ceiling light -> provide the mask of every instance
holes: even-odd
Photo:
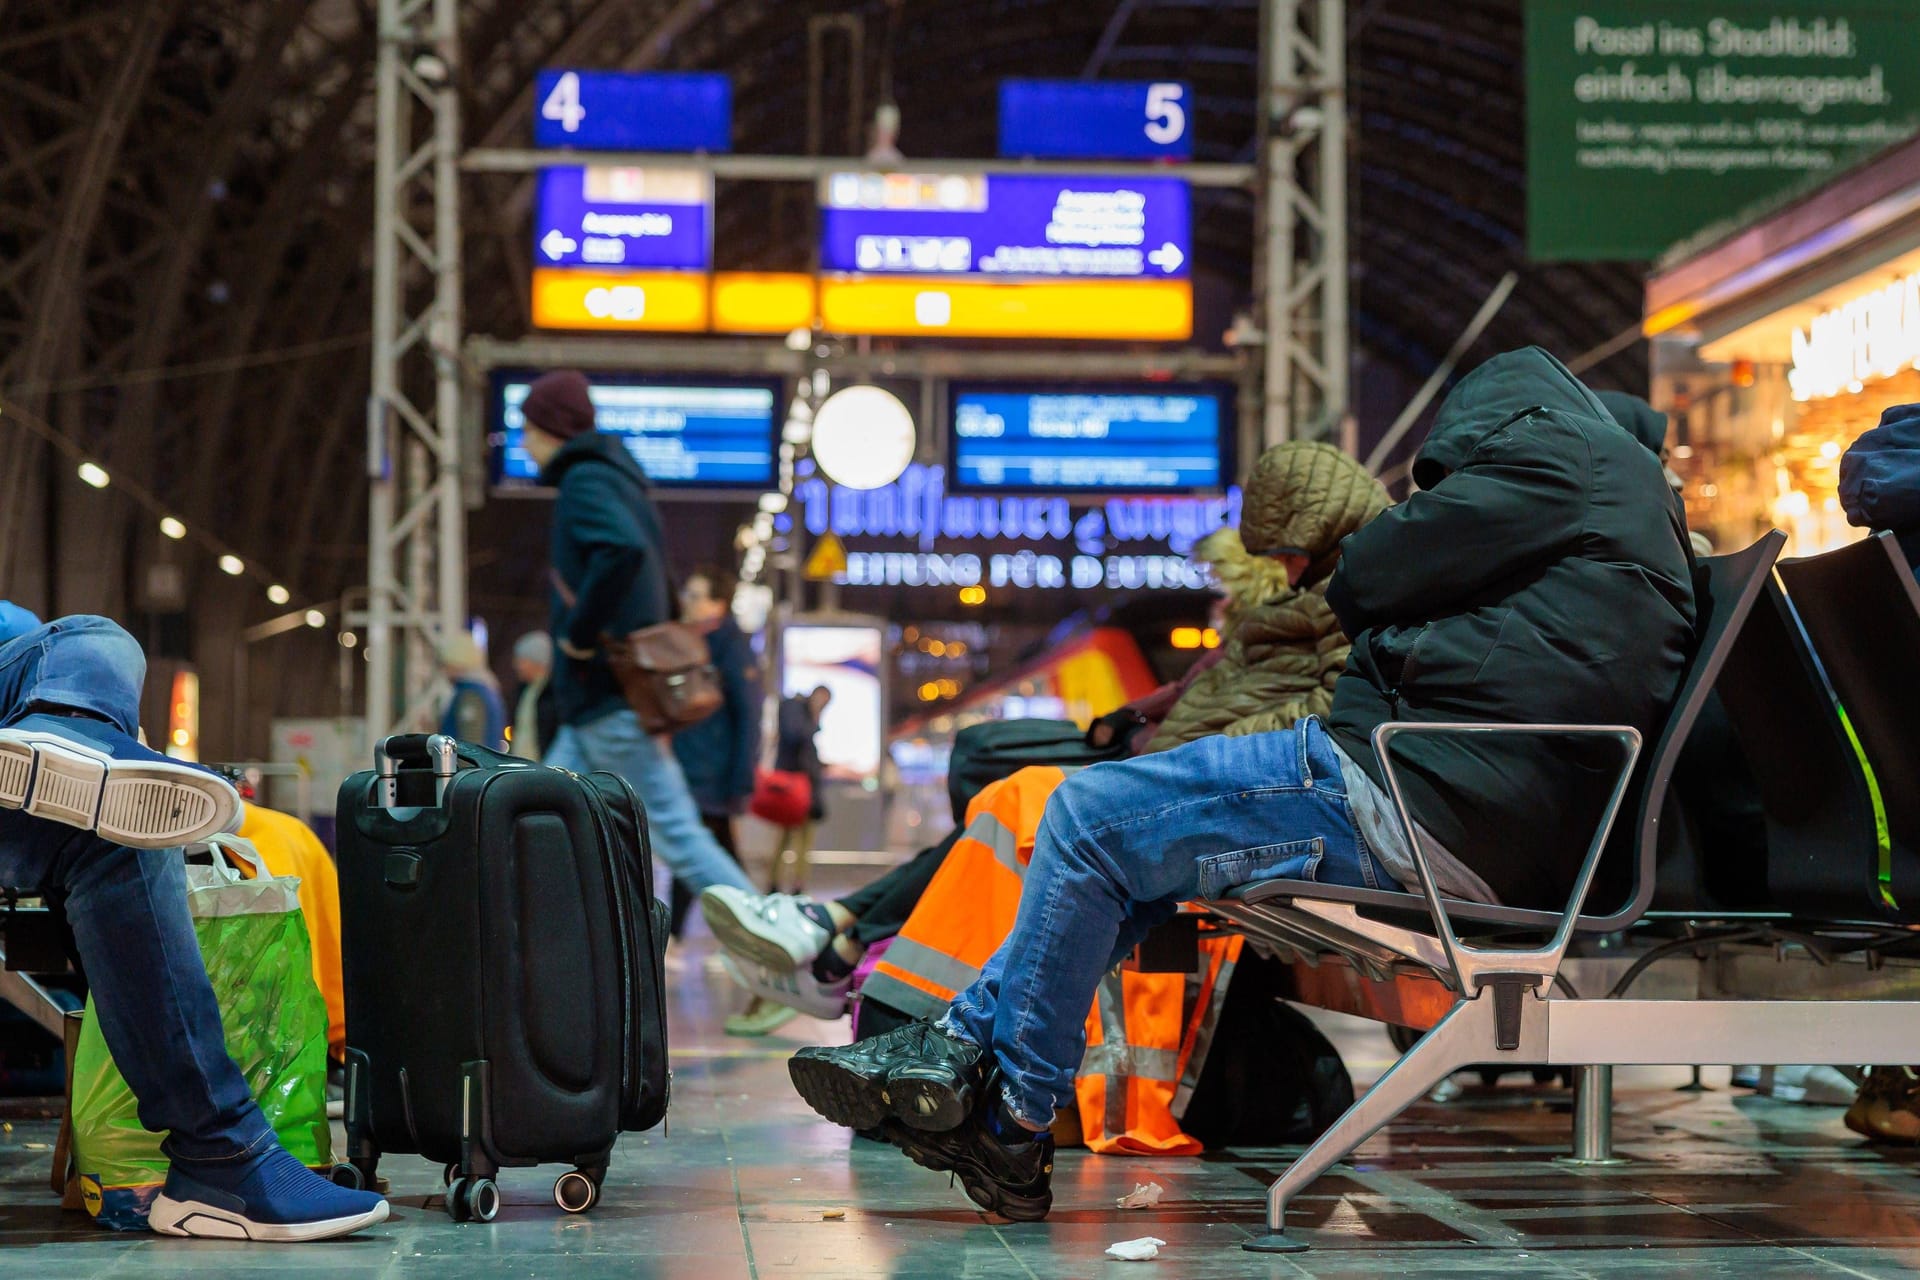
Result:
[[[318,609],[309,609],[304,616],[305,623],[308,627],[316,629],[324,627],[326,623],[326,615]]]
[[[187,532],[186,527],[179,519],[167,515],[160,521],[159,528],[162,535],[171,540],[179,540],[184,538]]]
[[[78,477],[86,484],[97,489],[104,489],[110,484],[110,476],[103,468],[90,461],[81,463],[78,469]]]
[[[225,554],[220,557],[218,562],[221,570],[231,576],[240,576],[244,571],[245,567],[243,562],[238,557],[231,554]]]
[[[268,587],[267,596],[270,602],[276,605],[285,606],[290,600],[290,591],[280,584],[273,584]]]

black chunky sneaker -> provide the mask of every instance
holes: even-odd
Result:
[[[814,1110],[834,1123],[858,1130],[875,1129],[890,1115],[912,1129],[941,1130],[956,1128],[966,1120],[985,1073],[980,1048],[940,1031],[931,1022],[919,1021],[849,1046],[804,1048],[789,1061],[790,1075],[799,1094]]]
[[[997,1087],[983,1091],[985,1095],[964,1124],[944,1132],[915,1131],[891,1119],[883,1121],[880,1135],[924,1168],[957,1176],[970,1199],[981,1208],[1014,1221],[1040,1221],[1048,1215],[1052,1200],[1050,1184],[1055,1148],[1051,1133],[1026,1131],[1004,1113]]]

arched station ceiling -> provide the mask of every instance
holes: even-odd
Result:
[[[360,0],[0,0],[0,392],[170,502],[317,599],[335,595],[364,574],[363,437],[370,285],[373,4]],[[1258,0],[905,0],[895,22],[885,0],[474,0],[463,5],[463,124],[469,145],[520,146],[529,138],[534,70],[548,64],[727,70],[735,79],[735,150],[790,155],[807,147],[808,24],[815,14],[852,12],[864,18],[864,116],[889,68],[910,158],[993,154],[996,81],[1007,76],[1179,77],[1194,83],[1199,158],[1251,160],[1256,101]],[[1520,286],[1472,356],[1534,341],[1571,357],[1612,339],[1638,318],[1642,270],[1637,264],[1533,265],[1525,261],[1520,0],[1353,0],[1349,7],[1356,340],[1369,366],[1423,379],[1506,269],[1521,271]],[[465,185],[468,331],[510,336],[526,329],[524,178],[475,175]],[[744,266],[799,266],[807,257],[806,192],[770,190],[766,200],[723,198],[716,236],[724,262]],[[1251,275],[1252,199],[1239,191],[1196,193],[1197,270],[1227,298],[1243,298]],[[43,447],[0,414],[0,508],[46,474]],[[848,65],[836,46],[828,62],[827,150],[845,150]],[[1631,385],[1645,373],[1637,344],[1594,370],[1597,383]]]

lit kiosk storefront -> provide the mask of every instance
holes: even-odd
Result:
[[[1837,494],[1839,461],[1846,448],[1891,405],[1920,401],[1920,138],[1883,151],[1812,190],[1707,242],[1682,248],[1663,261],[1648,281],[1645,332],[1653,341],[1654,399],[1674,416],[1672,467],[1684,478],[1689,521],[1724,550],[1744,545],[1772,525],[1789,532],[1791,554],[1810,555],[1857,539],[1864,531],[1848,527]]]

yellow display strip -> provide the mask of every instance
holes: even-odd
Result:
[[[820,315],[827,330],[848,334],[1176,341],[1191,338],[1193,323],[1192,291],[1188,280],[1036,280],[993,282],[936,277],[825,277],[820,280]]]
[[[603,272],[535,267],[532,282],[532,324],[538,328],[585,330],[703,332],[709,327],[709,278],[707,273],[686,271],[638,272]]]
[[[816,316],[817,295],[813,276],[802,273],[715,272],[712,278],[712,329],[719,333],[789,333],[797,329],[812,329]]]

